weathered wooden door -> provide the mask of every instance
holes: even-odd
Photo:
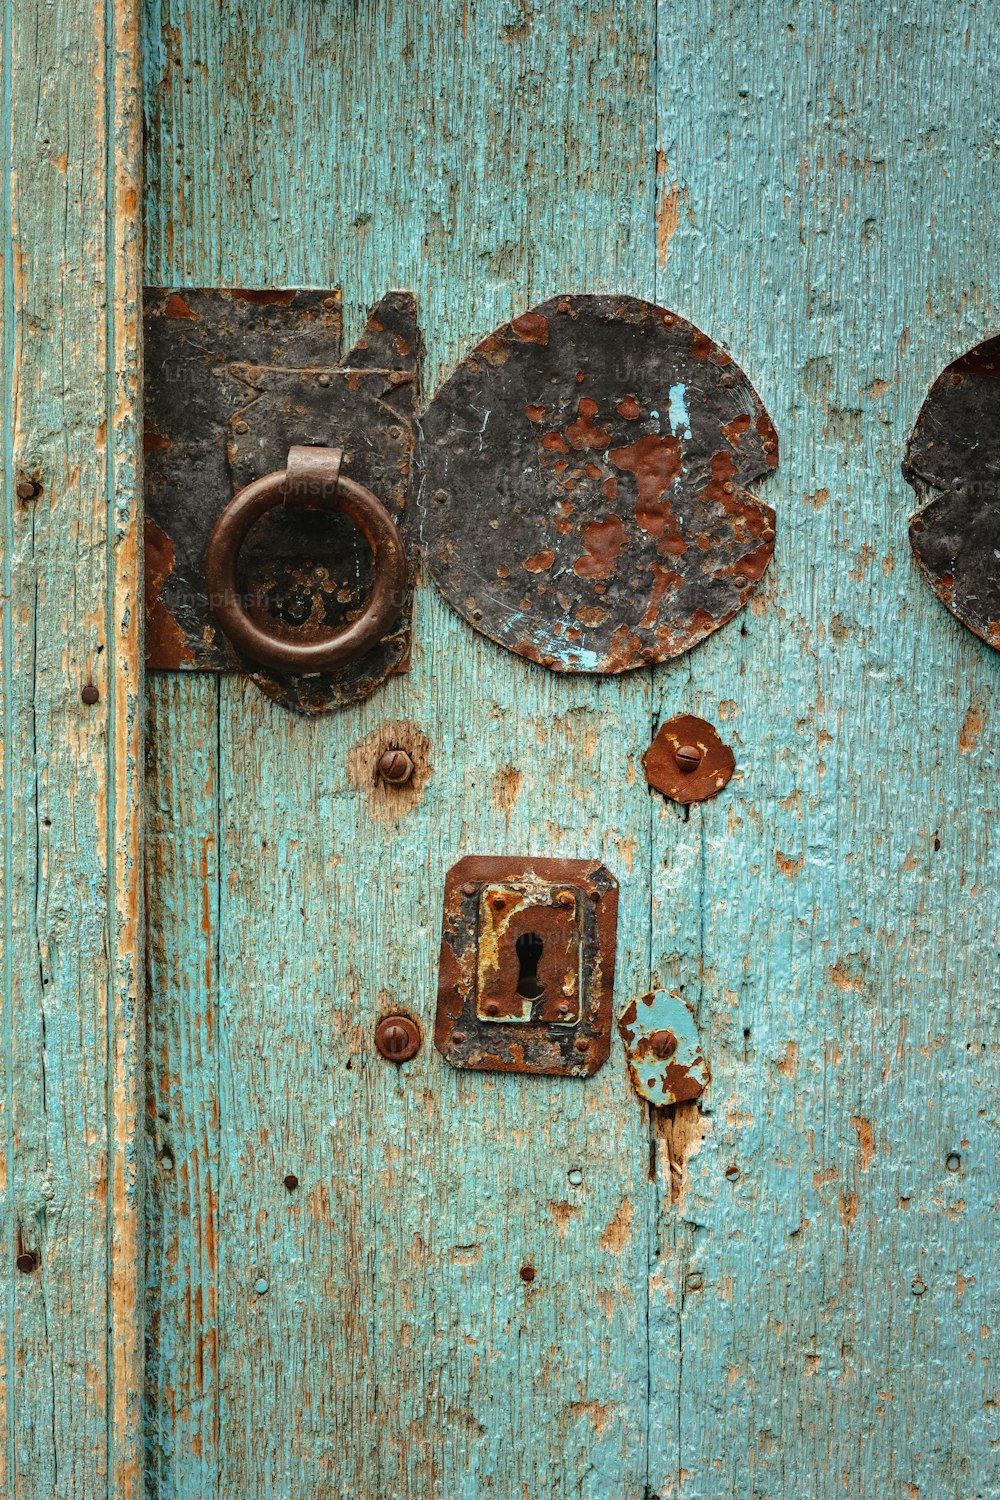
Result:
[[[995,211],[1000,160],[995,13],[976,3],[585,4],[146,0],[145,283],[156,288],[340,288],[347,350],[387,291],[412,289],[424,341],[423,402],[489,332],[550,296],[624,292],[681,314],[728,352],[759,394],[779,434],[782,460],[761,495],[776,512],[775,558],[744,612],[685,655],[614,675],[560,674],[488,640],[419,579],[409,665],[362,702],[313,719],[288,711],[238,672],[150,671],[145,694],[146,1130],[137,1127],[136,920],[135,531],[131,453],[135,198],[127,6],[70,21],[37,0],[7,10],[4,122],[15,170],[6,175],[4,638],[6,857],[4,1091],[7,1265],[5,1480],[11,1495],[477,1500],[1000,1497],[998,1150],[997,652],[942,608],[911,554],[903,449],[927,390],[946,365],[1000,327]],[[620,883],[614,1009],[657,987],[690,1006],[712,1078],[701,1100],[653,1109],[634,1095],[617,1030],[610,1059],[589,1079],[457,1070],[432,1046],[445,874],[467,854],[599,860]],[[685,807],[649,790],[641,761],[658,726],[679,712],[703,716],[735,751],[736,773],[717,797]],[[420,1022],[422,1049],[401,1068],[377,1053],[376,1022],[397,1009]],[[378,757],[398,745],[418,766],[402,795],[377,781]],[[111,706],[78,699],[93,677]]]

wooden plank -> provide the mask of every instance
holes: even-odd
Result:
[[[912,495],[898,472],[904,440],[929,384],[950,357],[996,328],[995,165],[979,145],[992,103],[994,38],[988,18],[972,6],[921,6],[897,17],[855,0],[833,10],[815,3],[760,10],[713,3],[698,21],[662,6],[659,55],[674,62],[661,120],[664,173],[661,292],[732,350],[766,400],[781,435],[782,463],[766,494],[779,511],[776,564],[746,621],[695,652],[688,685],[660,677],[659,713],[685,708],[716,721],[736,750],[738,774],[719,800],[660,821],[653,931],[660,976],[695,995],[714,1080],[692,1138],[687,1182],[662,1271],[681,1308],[681,1402],[659,1401],[650,1423],[676,1421],[677,1468],[665,1452],[650,1476],[657,1494],[984,1496],[995,1492],[997,1307],[997,1006],[996,657],[947,616],[917,572],[905,536]],[[653,1368],[670,1365],[670,1345],[651,1351]],[[690,911],[699,913],[701,941],[690,944]]]
[[[137,1133],[141,1080],[141,859],[138,786],[142,690],[136,601],[141,576],[137,448],[139,213],[138,13],[130,3],[66,7],[7,1],[3,23],[3,393],[2,682],[4,842],[3,873],[3,1287],[5,1296],[2,1470],[4,1492],[20,1496],[137,1496],[141,1483],[141,1312],[137,1277],[142,1200]],[[37,1253],[38,1270],[24,1275],[13,1264],[19,1250]],[[98,689],[95,703],[80,698],[89,684]]]
[[[652,294],[729,343],[778,421],[784,459],[767,497],[779,507],[779,558],[755,610],[683,662],[658,674],[651,713],[642,683],[555,686],[458,627],[434,596],[421,596],[414,674],[329,727],[296,724],[233,683],[223,690],[223,973],[220,1296],[224,1483],[263,1492],[475,1494],[547,1493],[693,1495],[967,1494],[988,1484],[996,1427],[987,1360],[995,1343],[995,1124],[984,1101],[996,1084],[995,755],[988,730],[996,660],[962,634],[915,576],[904,537],[910,494],[896,476],[903,439],[927,385],[947,359],[988,331],[997,303],[989,234],[988,35],[982,16],[964,3],[890,18],[861,2],[751,10],[662,8],[656,48],[644,16],[571,7],[359,6],[349,17],[283,2],[226,16],[203,3],[150,5],[150,280],[343,283],[351,321],[391,283],[415,286],[430,339],[430,380],[514,307],[563,287]],[[440,877],[452,857],[486,841],[591,853],[599,833],[621,875],[624,838],[636,842],[622,916],[623,996],[653,975],[695,997],[716,1078],[704,1112],[682,1110],[652,1126],[657,1189],[645,1185],[646,1118],[626,1094],[621,1053],[585,1090],[453,1077],[426,1051],[400,1079],[371,1055],[371,1021],[396,998],[431,1015]],[[684,707],[714,719],[735,745],[741,770],[727,794],[685,818],[617,780],[648,742],[652,720]],[[393,719],[426,735],[435,772],[422,798],[394,828],[377,821],[347,774]],[[558,1180],[571,1146],[585,1150],[580,1205]],[[294,1151],[311,1199],[288,1200],[278,1183]],[[527,1292],[510,1274],[532,1237],[542,1245]],[[513,1226],[509,1245],[491,1227],[504,1211]],[[173,1473],[161,1493],[194,1492]],[[660,178],[651,178],[658,107]]]
[[[218,681],[214,676],[152,674],[148,680],[147,830],[146,841],[149,1129],[147,1139],[146,1302],[147,1308],[146,1459],[152,1493],[210,1495],[218,1488],[218,1128],[219,884]]]
[[[653,1248],[647,1116],[627,1092],[619,1056],[590,1083],[459,1076],[428,1046],[402,1076],[374,1055],[374,1019],[399,1000],[430,1024],[435,1000],[441,893],[447,865],[469,850],[602,855],[624,885],[618,968],[623,993],[647,987],[649,800],[630,754],[651,731],[647,674],[615,682],[559,681],[482,641],[427,591],[421,592],[414,669],[366,704],[319,725],[294,720],[231,679],[222,686],[219,1317],[221,1485],[247,1493],[522,1495],[644,1496],[646,1476],[646,1274]],[[415,287],[429,344],[430,388],[466,346],[530,301],[566,288],[651,291],[654,271],[651,16],[617,6],[600,18],[567,3],[531,15],[516,9],[363,5],[350,15],[288,5],[245,7],[236,25],[206,3],[149,11],[149,280],[342,284],[352,339],[365,308],[391,284]],[[375,816],[369,784],[374,739],[394,724],[427,748],[433,772],[422,798],[395,824]],[[180,719],[158,725],[158,758],[185,760]],[[174,1473],[159,1494],[195,1493]],[[281,1183],[290,1168],[301,1181],[291,1197]],[[215,77],[240,81],[220,96]]]

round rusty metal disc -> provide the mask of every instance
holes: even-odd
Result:
[[[650,786],[679,803],[688,804],[715,796],[729,781],[735,769],[735,759],[731,748],[724,743],[710,722],[694,715],[684,714],[673,717],[661,726],[643,758],[646,779]],[[697,763],[691,763],[681,752],[689,748],[697,753]]]
[[[1000,646],[1000,449],[1000,336],[979,344],[948,366],[934,383],[922,407],[907,445],[902,471],[925,505],[910,518],[910,544],[924,573],[943,604],[972,631],[995,648]]]
[[[447,599],[477,629],[511,650],[559,671],[613,673],[678,656],[731,619],[752,595],[774,551],[775,514],[746,488],[777,464],[777,435],[760,399],[729,355],[699,330],[666,309],[629,297],[566,296],[553,299],[506,323],[471,352],[435,396],[423,418],[424,460],[419,501],[426,566]]]

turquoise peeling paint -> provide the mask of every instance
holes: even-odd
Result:
[[[149,686],[151,961],[148,1442],[150,1493],[166,1497],[405,1496],[423,1500],[840,1499],[995,1500],[997,1442],[998,985],[996,656],[950,619],[918,576],[906,543],[901,447],[929,383],[948,360],[1000,325],[996,252],[995,31],[988,8],[954,0],[886,8],[866,0],[650,5],[321,3],[148,0],[148,278],[158,284],[343,285],[351,340],[367,307],[391,285],[415,288],[428,344],[427,391],[500,320],[557,291],[628,291],[675,309],[729,348],[776,419],[783,459],[765,494],[778,511],[777,555],[751,608],[685,659],[609,681],[553,676],[482,639],[423,587],[418,598],[413,668],[363,705],[317,725],[294,720],[235,678],[156,677]],[[589,1083],[456,1074],[429,1046],[398,1072],[373,1055],[372,1024],[393,1003],[432,1023],[443,872],[471,850],[600,857],[621,881],[617,1001],[659,986],[691,1003],[713,1078],[701,1104],[655,1118],[631,1094],[622,1047]],[[658,721],[680,710],[713,719],[736,750],[738,772],[721,796],[685,811],[647,794],[639,761]],[[395,822],[363,783],[377,734],[409,735],[427,735],[430,779]]]
[[[690,440],[692,435],[689,423],[689,417],[685,401],[686,389],[683,384],[674,384],[669,391],[669,411],[668,418],[673,435],[685,440]]]

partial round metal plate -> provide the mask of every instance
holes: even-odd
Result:
[[[500,328],[470,353],[433,399],[423,419],[423,470],[419,500],[423,549],[428,569],[449,602],[476,628],[507,648],[561,672],[614,673],[678,656],[733,618],[753,593],[774,551],[775,515],[747,489],[777,465],[778,444],[772,423],[755,391],[724,349],[672,312],[631,297],[565,296],[542,304]]]
[[[922,500],[939,490],[910,520],[910,542],[919,564],[943,604],[974,633],[1000,650],[1000,365],[1000,336],[979,344],[944,369],[928,393],[908,442],[902,472]]]

